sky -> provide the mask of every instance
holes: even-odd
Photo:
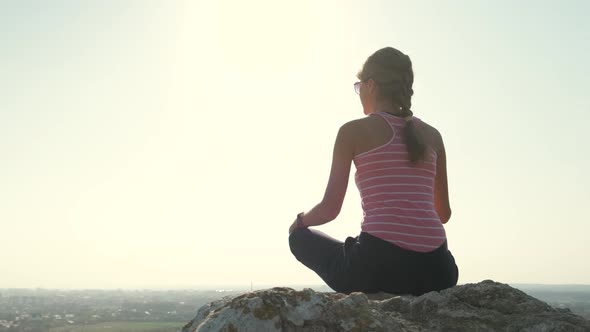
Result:
[[[369,54],[385,46],[392,46],[411,56],[415,75],[413,113],[441,131],[446,146],[450,200],[453,214],[446,228],[449,246],[460,270],[459,284],[491,279],[506,283],[590,284],[588,207],[590,200],[590,140],[585,130],[590,119],[590,60],[590,3],[586,1],[349,1],[157,1],[151,0],[57,1],[1,1],[0,9],[0,288],[191,288],[215,285],[280,286],[323,283],[320,278],[293,257],[288,246],[288,228],[298,212],[309,210],[322,199],[328,178],[334,140],[341,124],[365,116],[353,86],[356,74]],[[335,220],[317,228],[341,240],[359,234],[362,212],[353,169],[342,211]]]

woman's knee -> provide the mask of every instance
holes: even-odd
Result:
[[[304,240],[306,236],[305,235],[310,232],[309,231],[308,229],[304,228],[298,228],[294,230],[293,230],[291,234],[289,236],[289,244],[291,252],[292,252],[295,257],[299,257],[301,254],[304,244],[305,246],[305,242]]]

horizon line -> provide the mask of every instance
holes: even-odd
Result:
[[[249,290],[257,290],[268,289],[277,287],[298,288],[330,288],[324,284],[287,284],[283,285],[267,284],[260,284],[259,286],[251,288],[252,287],[247,285],[217,284],[204,284],[202,285],[192,285],[172,286],[156,286],[134,287],[74,287],[70,288],[50,287],[0,287],[0,291],[5,290],[48,290],[71,291],[90,291],[94,290],[111,291],[146,291],[148,290],[157,291],[206,290],[223,292]],[[548,287],[590,287],[590,284],[573,283],[567,284],[537,283],[516,283],[504,282],[493,280],[495,282],[503,283],[515,287],[533,287],[537,286]],[[457,283],[457,286],[478,283],[478,282]]]

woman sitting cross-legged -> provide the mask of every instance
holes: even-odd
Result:
[[[433,127],[413,115],[411,108],[413,73],[410,57],[393,48],[387,47],[377,51],[367,59],[354,86],[360,98],[366,117],[348,122],[341,126],[336,138],[329,181],[323,200],[308,212],[299,214],[289,229],[289,246],[296,259],[315,272],[335,291],[348,294],[355,291],[418,295],[455,286],[458,279],[458,270],[453,257],[447,246],[447,237],[443,226],[451,216],[448,192],[445,151],[441,134]],[[352,161],[356,166],[355,181],[360,192],[363,215],[360,234],[341,242],[317,230],[308,227],[324,224],[335,219],[339,213],[345,196]]]

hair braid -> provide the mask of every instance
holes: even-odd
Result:
[[[386,47],[377,51],[367,59],[362,69],[357,76],[362,80],[371,78],[375,80],[379,86],[381,95],[386,98],[389,97],[393,104],[401,108],[401,116],[405,117],[412,116],[411,105],[411,99],[414,92],[412,88],[414,78],[411,59],[400,51],[390,47]],[[405,139],[410,161],[415,162],[423,158],[426,147],[424,139],[415,126],[414,121],[412,120],[406,122],[405,131]]]

